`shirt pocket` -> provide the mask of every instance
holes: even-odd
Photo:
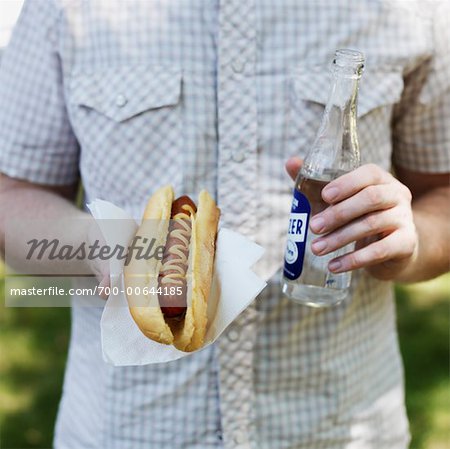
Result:
[[[177,181],[181,171],[180,154],[182,138],[181,108],[182,78],[182,71],[176,67],[140,64],[136,65],[102,68],[93,70],[74,70],[71,76],[68,95],[69,112],[73,128],[81,147],[80,166],[84,183],[91,190],[90,194],[109,198],[119,201],[127,201],[126,194],[132,192],[135,197],[140,193],[144,197],[154,186],[149,184],[151,179],[158,179],[160,183]]]
[[[392,151],[391,128],[392,113],[394,105],[400,100],[403,89],[403,78],[400,70],[392,69],[380,70],[366,70],[361,79],[359,86],[357,116],[358,114],[358,132],[361,154],[362,164],[372,162],[377,164],[386,169],[390,168]],[[307,146],[311,144],[319,127],[321,118],[328,98],[331,84],[331,76],[326,70],[318,71],[307,71],[302,68],[294,71],[291,78],[291,107],[294,112],[291,116],[295,122],[293,125],[297,133],[303,133],[302,145],[306,146],[303,155],[308,151]]]

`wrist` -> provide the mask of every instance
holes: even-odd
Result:
[[[442,240],[442,236],[439,231],[441,226],[440,220],[426,211],[413,209],[413,219],[415,227],[416,237],[417,243],[414,252],[405,268],[397,274],[394,281],[404,283],[411,283],[425,281],[433,278],[441,274],[447,270],[442,262],[449,258],[445,253],[447,245]],[[430,229],[435,231],[430,234]]]

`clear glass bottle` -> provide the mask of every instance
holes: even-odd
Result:
[[[327,269],[331,259],[353,250],[355,244],[350,244],[345,247],[327,255],[317,256],[311,252],[311,241],[317,237],[309,228],[309,218],[325,209],[328,205],[321,199],[321,192],[324,186],[337,177],[358,167],[360,163],[360,157],[357,130],[357,106],[358,84],[364,65],[364,57],[361,52],[347,49],[336,50],[332,68],[332,86],[319,129],[295,182],[288,234],[282,283],[282,290],[285,295],[296,302],[315,307],[325,307],[338,304],[347,296],[351,279],[351,273],[334,274]]]

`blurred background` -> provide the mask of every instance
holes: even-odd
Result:
[[[61,392],[66,355],[70,332],[70,310],[66,308],[4,308],[4,280],[2,266],[0,261],[0,449],[50,448],[52,443],[53,427]],[[412,436],[411,449],[450,449],[450,378],[449,374],[450,358],[449,344],[450,338],[450,273],[432,281],[420,284],[396,286],[398,324],[401,348],[405,366],[406,388],[406,401]],[[0,66],[2,49],[7,43],[12,29],[24,0],[0,0]]]

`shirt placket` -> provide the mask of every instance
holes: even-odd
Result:
[[[255,76],[256,62],[256,41],[255,0],[220,0],[220,7],[218,54],[218,121],[219,143],[218,166],[218,199],[222,212],[221,225],[235,230],[252,238],[256,235],[258,194],[257,173],[257,102]],[[253,353],[256,334],[257,313],[254,306],[249,306],[238,318],[217,342],[218,351],[221,415],[224,444],[226,449],[244,449],[254,447],[252,443],[253,363]]]

